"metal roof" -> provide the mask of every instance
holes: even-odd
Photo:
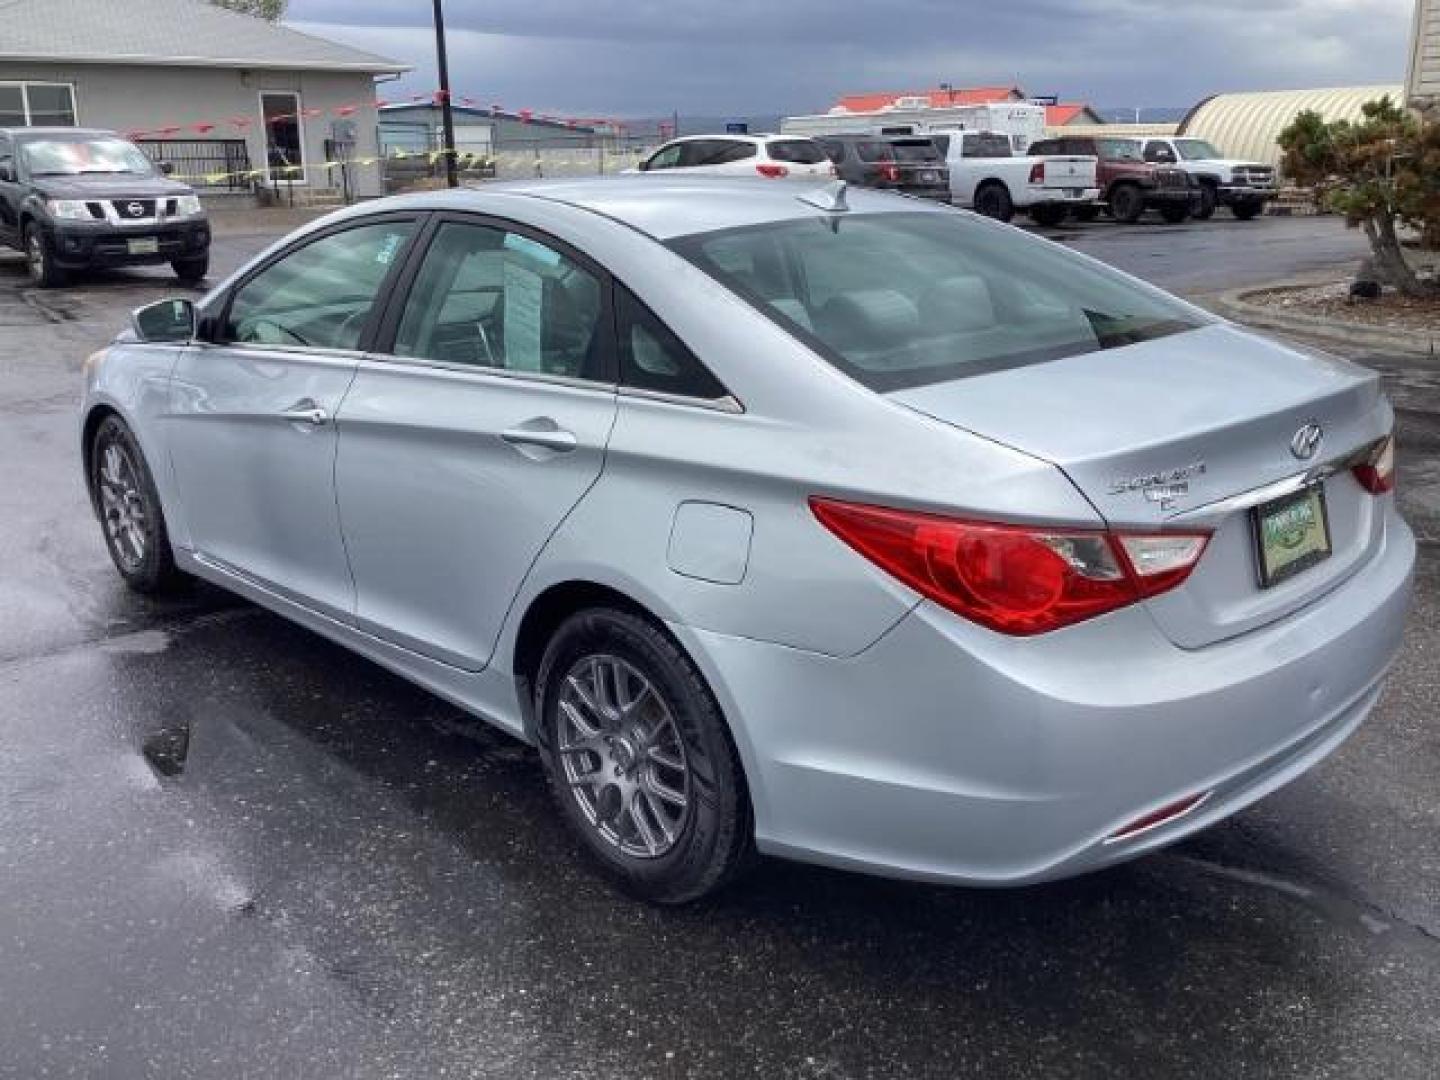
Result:
[[[0,60],[361,72],[375,74],[409,71],[408,65],[197,0],[0,0]]]
[[[596,134],[595,127],[532,115],[527,117],[519,113],[482,107],[453,104],[452,113],[457,120],[464,118],[478,118],[512,122],[549,130],[569,131],[579,135]],[[381,124],[388,120],[401,121],[421,113],[427,120],[432,117],[438,118],[442,113],[442,106],[432,102],[402,103],[386,104],[377,110]]]
[[[1404,88],[1397,84],[1366,87],[1222,94],[1207,99],[1195,107],[1180,124],[1178,135],[1207,139],[1228,157],[1278,166],[1283,155],[1278,143],[1279,134],[1303,111],[1316,111],[1327,121],[1360,119],[1362,105],[1388,95],[1398,104],[1403,100]]]

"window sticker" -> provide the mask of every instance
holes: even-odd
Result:
[[[538,372],[542,370],[542,347],[541,324],[544,282],[540,275],[523,264],[518,258],[507,256],[504,265],[504,340],[505,366],[512,370]]]
[[[404,238],[401,234],[395,233],[386,237],[376,254],[375,259],[376,263],[383,266],[389,266]]]

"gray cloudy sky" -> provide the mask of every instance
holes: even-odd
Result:
[[[568,115],[757,114],[824,109],[842,92],[909,88],[946,81],[959,85],[1003,84],[1017,79],[1028,92],[1087,101],[1097,106],[1186,106],[1215,91],[1402,82],[1413,0],[971,0],[908,0],[902,3],[820,0],[446,0],[454,91],[490,102]],[[404,86],[417,92],[434,86],[429,0],[290,0],[290,24],[418,65]]]

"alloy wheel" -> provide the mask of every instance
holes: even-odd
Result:
[[[103,522],[113,550],[127,570],[138,570],[145,560],[148,548],[148,512],[136,465],[128,450],[116,441],[104,445],[98,477],[98,484]]]
[[[581,657],[566,674],[558,702],[557,748],[567,785],[587,821],[607,843],[630,857],[657,859],[671,850],[682,835],[692,812],[691,772],[685,747],[669,706],[651,681],[631,664],[612,654]]]

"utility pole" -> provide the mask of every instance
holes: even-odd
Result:
[[[443,153],[447,186],[454,189],[458,186],[457,163],[448,61],[442,5],[442,0],[433,0],[435,34],[443,131]]]

